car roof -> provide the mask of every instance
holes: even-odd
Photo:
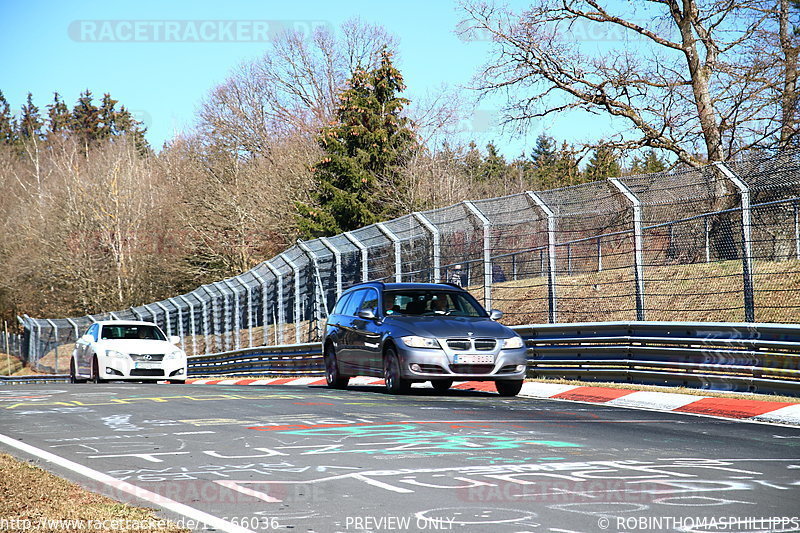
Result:
[[[105,320],[96,322],[97,324],[105,326],[106,325],[146,325],[155,326],[156,324],[152,322],[141,321],[125,320]]]
[[[379,282],[374,281],[372,282],[364,282],[349,288],[348,291],[359,288],[370,287],[374,287],[385,291],[398,290],[445,290],[457,292],[466,292],[463,288],[447,283],[426,283],[398,282],[391,283]]]

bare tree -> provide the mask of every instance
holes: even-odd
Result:
[[[277,36],[269,50],[257,60],[243,64],[221,85],[212,91],[200,111],[200,128],[207,135],[233,152],[259,153],[266,156],[275,139],[283,135],[291,135],[299,131],[313,136],[332,116],[338,94],[346,81],[358,67],[368,69],[373,66],[379,50],[384,47],[396,49],[396,40],[380,26],[370,25],[355,18],[343,23],[337,34],[327,28],[318,28],[310,37],[298,32],[288,31]]]
[[[624,13],[602,0],[535,0],[529,9],[520,14],[478,1],[462,4],[469,18],[461,29],[465,35],[487,35],[493,42],[493,56],[477,78],[477,88],[485,95],[501,92],[508,95],[506,122],[524,127],[538,118],[565,111],[576,110],[616,117],[629,127],[615,136],[611,146],[622,149],[650,147],[673,153],[680,162],[696,167],[709,160],[720,160],[755,147],[778,147],[796,132],[795,98],[797,37],[790,29],[790,11],[786,0],[652,0],[627,4]],[[783,73],[778,79],[786,80],[782,88],[775,83],[775,71]],[[774,60],[768,69],[765,64],[767,56]]]

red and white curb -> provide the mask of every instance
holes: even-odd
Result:
[[[702,415],[750,421],[800,426],[800,403],[780,402],[704,396],[600,387],[556,384],[537,382],[525,382],[519,396],[534,398],[573,401],[621,407]],[[303,386],[326,385],[326,379],[318,377],[296,378],[234,379],[190,379],[185,383],[215,385],[284,385]],[[495,392],[494,383],[470,381],[454,384],[454,389]],[[368,377],[354,377],[349,383],[356,386],[373,385],[384,385],[384,380]],[[429,383],[415,385],[429,388]]]

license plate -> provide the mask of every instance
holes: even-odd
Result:
[[[156,369],[160,368],[160,364],[158,363],[151,363],[137,362],[139,363],[135,363],[135,368],[138,369]]]
[[[494,355],[470,354],[455,354],[453,357],[453,364],[494,364]]]

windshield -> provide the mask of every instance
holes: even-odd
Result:
[[[401,291],[389,291],[384,294],[384,315],[389,316],[434,316],[439,315],[481,317],[488,316],[480,304],[470,295],[466,293],[451,291],[423,290],[405,290]]]
[[[151,325],[139,325],[132,324],[128,325],[106,325],[102,327],[101,339],[133,339],[156,340],[164,341],[166,338],[159,328]]]

